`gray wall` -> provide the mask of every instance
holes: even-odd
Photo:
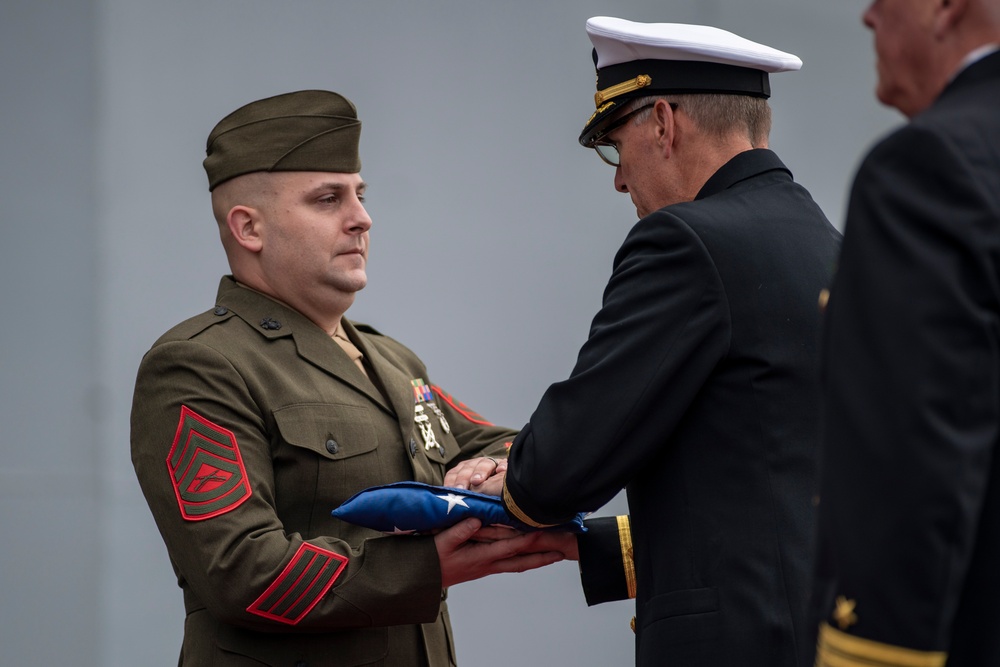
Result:
[[[349,314],[405,341],[426,360],[435,380],[499,424],[523,425],[547,384],[567,376],[599,302],[614,253],[636,216],[628,198],[613,191],[613,171],[575,141],[591,109],[594,78],[583,22],[591,15],[610,14],[638,20],[712,23],[802,56],[803,72],[772,77],[775,124],[772,145],[838,225],[851,172],[866,145],[899,119],[874,103],[871,40],[859,24],[862,0],[675,0],[558,0],[294,1],[6,0],[0,7],[0,225],[0,264],[5,322],[0,350],[0,517],[1,663],[14,665],[175,665],[184,610],[164,550],[135,481],[128,455],[128,418],[134,374],[141,354],[172,324],[212,305],[218,277],[227,270],[211,217],[201,162],[206,134],[220,117],[252,99],[309,86],[342,91],[357,104],[364,123],[362,151],[374,228],[368,285]],[[633,657],[630,602],[585,608],[574,563],[562,563],[541,571],[496,577],[454,588],[451,603],[460,657],[465,665],[627,665]],[[603,513],[624,510],[620,496]]]

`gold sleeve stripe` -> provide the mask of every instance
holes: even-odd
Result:
[[[617,522],[625,576],[627,585],[628,597],[633,599],[636,598],[637,590],[633,548],[631,536],[629,516],[616,516]]]
[[[922,651],[890,645],[846,634],[823,622],[820,628],[815,667],[944,667],[947,659],[947,653]]]
[[[539,528],[549,527],[558,524],[545,524],[537,522],[526,515],[515,503],[508,490],[505,477],[503,489],[503,499],[506,509],[520,521],[528,525]]]

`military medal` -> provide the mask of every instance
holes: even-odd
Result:
[[[414,420],[419,427],[426,451],[436,448],[443,454],[443,448],[437,440],[431,425],[429,416],[425,413],[423,405],[418,403],[415,407],[415,416]]]
[[[450,426],[444,414],[436,404],[432,401],[428,402],[428,407],[435,413],[438,418],[441,425],[443,431],[447,434],[451,432]]]
[[[432,391],[422,378],[416,378],[410,381],[414,391],[415,401],[416,403],[431,402],[433,399],[433,395]]]
[[[448,435],[451,431],[450,425],[444,414],[435,403],[433,393],[430,387],[424,383],[423,378],[418,378],[411,381],[414,389],[415,400],[418,405],[422,403],[426,402],[428,407],[433,411],[438,418],[442,429]]]
[[[443,456],[444,448],[437,440],[430,421],[430,417],[425,411],[423,403],[427,404],[439,418],[446,433],[450,432],[450,426],[448,426],[443,414],[433,402],[433,394],[429,386],[425,384],[422,378],[410,380],[414,390],[415,406],[415,415],[414,420],[420,430],[426,452],[436,447]]]

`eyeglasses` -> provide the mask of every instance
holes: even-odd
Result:
[[[640,112],[655,105],[655,101],[638,107],[623,115],[617,119],[595,135],[595,138],[591,140],[591,146],[605,163],[616,167],[620,165],[620,157],[617,145],[613,142],[602,139],[607,136],[617,129],[623,126],[631,118]],[[678,104],[670,103],[671,108],[676,110]]]

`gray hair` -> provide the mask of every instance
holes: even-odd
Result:
[[[721,139],[736,133],[745,135],[755,148],[767,146],[771,125],[771,110],[767,99],[744,95],[722,94],[680,94],[651,96],[633,100],[632,109],[663,99],[683,109],[700,129],[708,134]],[[652,113],[652,109],[645,109],[634,116],[633,122],[638,124],[646,120]]]

